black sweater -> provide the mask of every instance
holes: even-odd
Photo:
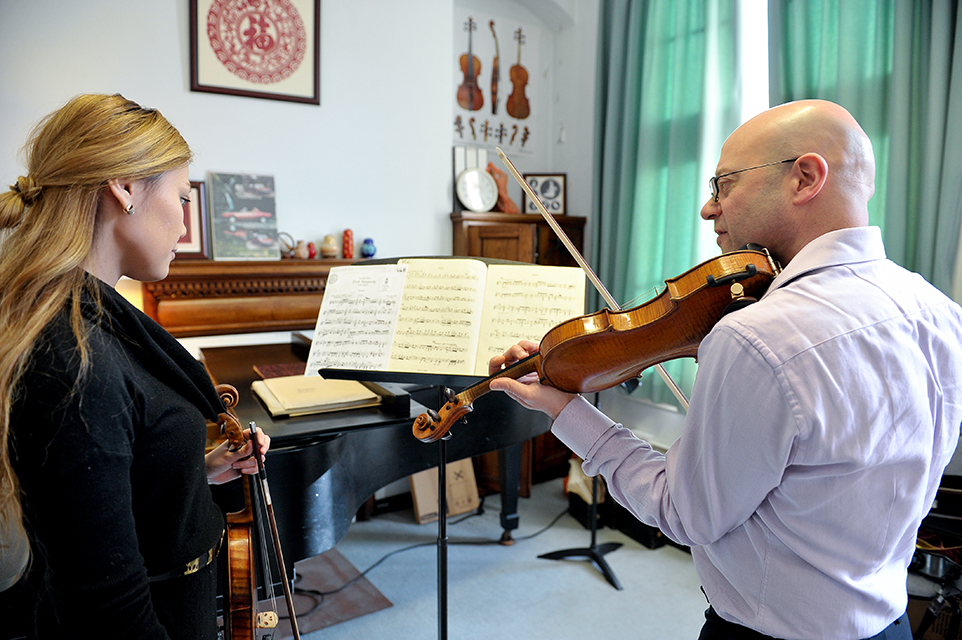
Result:
[[[223,530],[223,515],[212,499],[205,468],[206,421],[225,411],[204,369],[173,337],[106,285],[91,277],[88,282],[102,293],[104,313],[100,315],[88,294],[84,299],[84,317],[89,329],[90,365],[87,376],[75,387],[80,355],[65,312],[46,328],[35,348],[12,413],[11,450],[23,490],[26,520],[35,556],[34,578],[40,585],[35,615],[36,637],[87,637],[92,631],[102,638],[168,638],[154,611],[148,577],[163,574],[201,555],[217,543]]]

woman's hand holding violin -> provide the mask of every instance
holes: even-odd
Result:
[[[540,383],[535,372],[517,379],[503,377],[492,380],[489,385],[490,390],[504,392],[510,397],[525,407],[543,412],[554,420],[569,402],[577,396]],[[493,357],[489,362],[489,375],[494,375],[503,368],[511,365],[539,351],[539,345],[531,341],[522,341],[507,350],[503,355]]]
[[[231,452],[229,442],[225,441],[207,454],[205,459],[209,484],[222,484],[238,478],[243,474],[256,474],[258,470],[257,460],[253,456],[253,444],[249,438],[243,448]],[[258,430],[259,455],[263,463],[270,444],[270,437],[262,430]],[[251,431],[247,429],[244,433],[248,437]]]

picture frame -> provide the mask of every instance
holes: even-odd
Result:
[[[211,171],[208,175],[208,185],[211,238],[211,252],[213,260],[280,260],[280,249],[277,227],[274,179],[272,175],[256,174],[238,174],[218,173]]]
[[[566,215],[566,173],[540,174],[527,173],[523,175],[524,180],[533,190],[551,215]],[[526,192],[522,190],[522,213],[535,214],[539,213],[536,203],[529,199]]]
[[[277,100],[319,105],[320,71],[320,0],[260,0],[255,11],[246,0],[189,0],[189,24],[191,91]]]
[[[187,229],[187,234],[177,242],[176,259],[210,259],[209,216],[208,218],[206,183],[202,181],[190,181],[190,202],[183,203],[184,217],[184,222]]]

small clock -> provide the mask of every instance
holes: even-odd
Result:
[[[497,201],[498,195],[497,185],[493,177],[484,169],[476,167],[464,171],[458,176],[455,187],[458,198],[467,209],[477,212],[486,212],[491,210]]]

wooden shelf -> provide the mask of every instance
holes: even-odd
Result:
[[[162,281],[142,284],[144,311],[176,337],[309,329],[314,328],[331,267],[353,264],[352,260],[325,259],[321,260],[234,261],[188,260],[172,261],[169,276]]]

